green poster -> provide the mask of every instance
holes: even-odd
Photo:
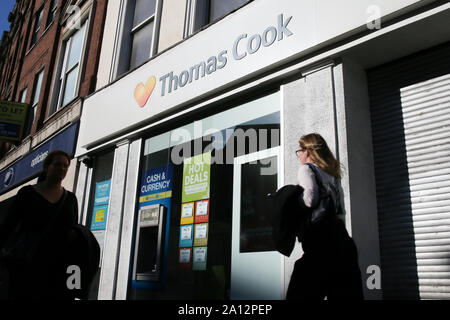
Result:
[[[211,153],[201,154],[195,157],[189,158],[184,161],[183,183],[182,194],[182,203],[196,201],[194,200],[208,199],[210,190],[210,175]]]

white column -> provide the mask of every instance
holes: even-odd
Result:
[[[126,300],[127,296],[127,291],[129,278],[130,258],[132,254],[131,250],[134,226],[134,218],[137,204],[136,201],[137,187],[139,176],[139,165],[141,153],[141,149],[142,139],[131,142],[128,162],[127,179],[125,197],[124,210],[122,222],[122,231],[120,245],[120,253],[118,267],[117,286],[115,296],[115,300]]]
[[[128,139],[118,144],[115,151],[111,186],[109,210],[108,215],[102,266],[100,278],[98,300],[110,300],[114,299],[117,275],[121,228],[124,203],[125,191],[127,179],[127,171],[129,148],[130,145]]]

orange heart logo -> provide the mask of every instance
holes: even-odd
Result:
[[[156,79],[153,75],[147,82],[145,86],[141,83],[138,84],[135,90],[134,95],[136,100],[138,104],[141,108],[145,106],[154,89],[156,85]]]

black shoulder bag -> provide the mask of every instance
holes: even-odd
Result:
[[[317,206],[311,211],[311,216],[310,220],[311,224],[316,224],[326,219],[331,218],[336,218],[341,210],[339,196],[339,190],[335,184],[324,184],[322,180],[319,172],[317,172],[317,168],[312,164],[307,164],[311,169],[314,173],[317,183],[319,187],[319,202]]]

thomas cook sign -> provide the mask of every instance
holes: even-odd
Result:
[[[237,94],[245,88],[257,86],[258,80],[276,70],[282,75],[284,67],[296,62],[308,64],[307,54],[312,54],[347,37],[358,34],[366,28],[367,20],[366,10],[368,1],[353,1],[351,7],[340,5],[331,6],[317,0],[259,0],[253,1],[170,48],[161,52],[145,64],[99,90],[85,100],[81,117],[77,156],[86,154],[89,148],[136,130],[142,130],[154,120],[159,119],[164,122],[164,116],[172,114],[183,109],[187,112],[192,109],[208,103],[212,97],[219,99],[225,96]],[[377,0],[384,15],[388,15],[420,1],[416,0],[401,0],[395,1]],[[103,53],[107,62],[115,56],[116,52],[111,38],[111,46]]]
[[[258,33],[252,34],[243,33],[236,37],[229,49],[220,50],[216,55],[212,56],[205,60],[188,67],[180,72],[171,71],[159,77],[159,92],[161,97],[168,95],[189,85],[200,79],[208,76],[222,69],[225,71],[230,59],[233,61],[243,60],[250,55],[257,54],[259,51],[269,47],[277,41],[281,41],[294,34],[289,28],[289,24],[292,20],[292,16],[286,17],[280,13],[277,18],[277,24],[270,26]],[[141,108],[145,106],[155,87],[156,83],[156,76],[151,76],[145,85],[140,82],[135,89],[135,97],[136,101]]]
[[[302,12],[303,1],[284,0],[280,2],[262,0],[257,2],[253,2],[241,9],[242,14],[232,14],[202,30],[168,50],[164,51],[135,70],[93,94],[85,100],[80,123],[80,130],[76,156],[85,153],[84,149],[109,138],[147,124],[152,118],[184,108],[197,101],[222,91],[231,86],[238,85],[250,77],[254,77],[265,72],[272,66],[291,57],[299,51],[298,47],[309,47],[313,42],[314,32],[306,32],[309,20],[297,18],[296,12]],[[263,13],[257,3],[265,3],[268,7]]]

